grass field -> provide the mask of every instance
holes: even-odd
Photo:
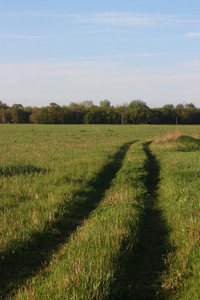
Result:
[[[200,189],[200,126],[114,125],[0,125],[0,132],[0,298],[5,299],[161,299],[200,299],[200,251],[199,247],[200,209],[199,199]]]

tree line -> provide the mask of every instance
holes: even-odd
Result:
[[[164,105],[162,108],[149,108],[145,102],[141,100],[133,100],[128,104],[126,103],[117,107],[112,106],[109,100],[106,99],[99,102],[99,106],[95,105],[92,100],[88,100],[78,103],[72,102],[67,106],[61,106],[53,102],[49,104],[49,106],[39,108],[37,107],[24,107],[20,104],[15,104],[10,107],[7,104],[0,101],[0,123],[23,123],[46,124],[200,124],[200,109],[195,107],[194,103],[180,104],[175,106],[171,104]]]

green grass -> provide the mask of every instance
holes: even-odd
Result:
[[[180,145],[181,144],[178,149],[184,151],[188,152],[192,151],[196,151],[200,150],[200,140],[197,138],[195,138],[191,136],[186,136],[182,135],[177,141]]]
[[[198,299],[199,291],[199,176],[200,172],[199,161],[199,126],[150,126],[82,125],[0,125],[0,132],[0,235],[0,298],[13,297],[17,299],[171,299]]]
[[[159,196],[163,210],[163,214],[170,232],[169,241],[172,249],[165,257],[166,270],[162,276],[162,284],[161,293],[165,299],[199,299],[200,291],[199,285],[200,267],[199,245],[200,235],[200,217],[199,213],[200,209],[199,198],[200,189],[199,182],[200,167],[199,148],[199,140],[189,136],[181,136],[176,142],[179,147],[171,148],[160,149],[154,145],[153,148],[160,162],[160,181]]]
[[[143,170],[143,160],[142,153],[140,161],[137,154],[137,162],[129,156],[137,153],[133,145],[127,154],[127,159],[115,179],[112,185],[105,195],[98,207],[91,213],[89,219],[85,220],[83,225],[77,229],[76,234],[72,235],[67,243],[61,248],[60,252],[46,269],[44,273],[32,281],[28,289],[23,292],[19,295],[18,299],[24,299],[34,294],[35,299],[62,299],[67,297],[69,299],[103,299],[101,298],[115,299],[115,295],[118,294],[120,287],[119,283],[113,285],[117,277],[122,276],[123,262],[117,263],[126,252],[126,256],[132,252],[132,245],[136,237],[137,228],[139,217],[143,209],[143,201],[145,192],[145,188],[139,177],[144,175],[137,173],[136,185],[128,183],[132,180],[132,173],[134,166],[130,172],[129,163],[136,163],[136,169]],[[141,204],[136,200],[136,196],[141,199]]]

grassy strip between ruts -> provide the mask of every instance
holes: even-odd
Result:
[[[120,258],[125,253],[125,257],[131,254],[133,245],[136,241],[137,231],[140,216],[144,208],[144,203],[146,195],[146,188],[144,182],[146,172],[144,168],[145,156],[141,143],[136,143],[131,146],[127,153],[122,167],[117,174],[110,189],[108,189],[104,198],[96,210],[91,213],[89,218],[77,230],[54,258],[50,265],[39,275],[31,280],[27,286],[18,292],[15,299],[114,299],[120,288],[120,277],[123,273],[123,259],[118,263]],[[117,277],[117,285],[114,284]]]

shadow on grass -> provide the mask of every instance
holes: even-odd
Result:
[[[107,299],[138,299],[142,300],[161,299],[161,295],[159,294],[160,286],[160,275],[165,270],[164,259],[169,248],[168,239],[169,231],[162,215],[162,211],[157,204],[158,198],[157,192],[158,188],[160,168],[155,156],[151,152],[149,148],[150,142],[143,144],[143,149],[146,155],[145,169],[148,173],[144,179],[147,190],[147,197],[144,210],[140,217],[138,233],[136,239],[136,243],[133,247],[133,252],[128,254],[126,253],[121,256],[118,263],[123,275],[118,275],[115,284],[115,286],[111,287],[111,294]]]
[[[49,264],[53,254],[58,251],[62,244],[66,242],[68,238],[91,212],[95,209],[104,196],[105,192],[110,186],[117,173],[122,166],[125,155],[129,148],[135,141],[127,143],[120,147],[118,151],[96,176],[95,180],[88,183],[88,190],[80,190],[74,193],[71,200],[65,207],[61,207],[62,211],[62,218],[58,216],[55,220],[54,224],[47,224],[45,232],[37,232],[31,236],[31,241],[19,245],[19,243],[12,246],[12,251],[6,252],[0,252],[0,257],[1,261],[0,268],[0,298],[4,298],[16,292],[17,288],[30,278]]]
[[[6,177],[23,174],[38,173],[45,173],[48,171],[44,169],[43,169],[29,163],[15,163],[8,165],[0,166],[0,176],[4,176]]]

